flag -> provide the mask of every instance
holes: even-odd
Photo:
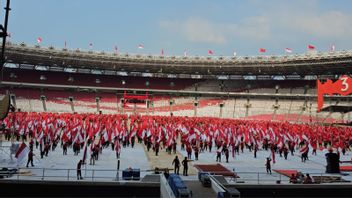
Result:
[[[335,52],[335,45],[333,43],[330,48],[330,52]]]
[[[309,44],[307,47],[309,50],[314,50],[315,48],[315,46]]]
[[[37,41],[38,44],[42,42],[42,38],[40,36],[39,38],[38,36]]]
[[[25,143],[22,143],[17,151],[15,155],[15,158],[17,158],[17,165],[20,165],[25,158],[25,156],[26,158],[29,152],[29,149]]]
[[[184,50],[184,57],[187,57],[188,55],[188,51],[186,50]]]
[[[161,52],[161,56],[164,56],[164,49],[162,49]]]
[[[285,52],[288,53],[292,53],[294,51],[290,48],[285,48]]]
[[[114,46],[115,54],[118,54],[119,52],[119,50],[117,46],[116,45]]]
[[[212,50],[208,50],[208,55],[213,55],[214,54]]]
[[[233,53],[233,56],[237,56],[237,54],[235,50]]]
[[[264,48],[260,48],[259,51],[261,53],[265,53],[266,51],[266,49]]]
[[[65,40],[64,45],[65,49],[67,46],[67,42]]]
[[[89,43],[89,48],[92,48],[93,46],[93,44],[91,43]]]
[[[138,47],[138,49],[144,49],[144,45],[143,44],[139,44]]]

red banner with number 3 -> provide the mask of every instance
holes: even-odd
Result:
[[[324,94],[332,95],[334,94],[338,94],[344,96],[346,96],[352,93],[352,78],[346,75],[340,77],[340,79],[334,82],[333,81],[328,79],[327,82],[323,83],[320,82],[320,80],[317,80],[317,85],[318,105],[318,109],[317,107],[318,112],[320,111],[323,106],[324,100]]]

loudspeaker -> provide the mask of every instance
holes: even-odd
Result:
[[[326,173],[340,173],[339,160],[338,155],[335,153],[328,153],[326,154],[325,154],[327,162],[326,171]]]

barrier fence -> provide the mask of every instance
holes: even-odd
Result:
[[[25,167],[21,167],[11,168],[8,167],[4,168],[0,168],[0,178],[14,180],[38,180],[59,181],[98,181],[111,182],[123,180],[123,181],[132,180],[138,181],[146,175],[149,174],[155,174],[155,170],[147,170],[133,169],[129,170],[95,169],[88,169],[84,167],[81,170],[82,180],[77,177],[77,169],[69,169],[47,168],[39,168],[33,167],[29,168]],[[236,172],[234,177],[225,177],[227,182],[232,183],[261,184],[278,184],[283,183],[288,185],[290,178],[281,174],[274,172],[270,174],[262,172]],[[330,177],[334,175],[323,173],[308,173],[313,177],[319,178],[317,179],[319,180],[314,182],[319,183],[323,183],[323,176],[328,176]],[[186,177],[182,177],[182,179],[187,180],[197,180],[197,177],[191,176]],[[343,182],[341,175],[336,175],[335,174],[336,178],[334,182]],[[131,175],[125,174],[130,170]],[[131,172],[135,172],[133,176]],[[217,174],[221,174],[221,172],[217,172]]]

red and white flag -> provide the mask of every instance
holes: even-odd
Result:
[[[315,48],[316,47],[310,44],[306,47],[310,50],[314,50]]]
[[[143,44],[139,44],[138,47],[138,49],[144,49],[144,45]]]
[[[260,48],[259,51],[261,53],[265,53],[266,51],[266,49],[264,48]]]
[[[288,53],[292,53],[294,51],[290,48],[285,48],[285,52]]]
[[[15,158],[17,158],[17,165],[20,165],[27,156],[29,152],[29,149],[25,143],[21,143],[21,144],[15,155]]]
[[[212,50],[208,50],[208,55],[213,55],[214,53]]]
[[[40,37],[37,38],[37,42],[39,45],[42,41],[42,38]]]

